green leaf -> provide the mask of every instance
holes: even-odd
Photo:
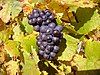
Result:
[[[32,52],[31,47],[34,47],[32,48],[37,49],[36,40],[36,35],[32,34],[31,34],[29,35],[28,35],[21,40],[20,43],[21,41],[21,45],[23,48],[23,50],[29,52],[27,53],[31,53]]]
[[[78,45],[79,40],[69,35],[65,34],[64,34],[63,38],[64,37],[66,40],[65,44],[66,42],[66,47],[62,53],[62,55],[58,57],[58,61],[59,60],[65,61],[63,60],[68,61],[70,61],[75,53],[76,53],[77,47],[77,43]],[[63,42],[61,46],[64,47],[64,46]],[[60,53],[60,52],[59,51],[59,53]],[[59,55],[59,54],[58,53],[58,55]]]
[[[96,41],[87,40],[89,41],[86,42],[85,51],[85,52],[87,59],[92,60],[99,60],[100,58],[100,50],[99,52],[100,48],[100,42]]]
[[[30,24],[29,26],[28,19],[27,18],[23,18],[23,19],[22,23],[25,28],[25,31],[30,34],[31,33],[33,32],[33,28]]]
[[[20,55],[19,48],[20,43],[16,41],[10,40],[9,40],[5,42],[5,46],[4,47],[7,52],[11,57],[15,56],[19,56]]]
[[[94,12],[93,15],[90,20],[87,21],[86,23],[84,23],[84,25],[77,32],[81,34],[86,34],[95,29],[100,25],[100,17],[99,17],[100,15],[98,14],[98,11],[96,10]],[[89,10],[87,10],[88,11],[88,14],[86,14],[84,13],[86,17],[85,18],[88,18],[88,14],[90,14],[91,12],[89,12]],[[93,12],[93,9],[92,9]],[[81,14],[82,15],[82,14]],[[87,16],[86,15],[87,15]],[[81,17],[82,18],[82,17]]]
[[[40,70],[39,72],[38,64],[39,58],[37,58],[37,56],[35,49],[34,52],[35,52],[33,57],[34,57],[32,60],[29,55],[25,52],[23,53],[24,57],[25,64],[23,64],[23,75],[40,75]],[[36,57],[36,58],[35,58],[35,57]]]

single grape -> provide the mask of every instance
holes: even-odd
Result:
[[[61,35],[61,34],[58,30],[54,30],[53,33],[54,36],[56,37],[60,37]]]
[[[44,55],[44,51],[40,50],[39,49],[39,53],[41,56]]]
[[[46,22],[46,24],[48,24],[52,21],[48,19],[44,22]]]
[[[52,51],[53,51],[53,46],[47,45],[46,48],[47,50]]]
[[[53,52],[58,52],[59,50],[59,46],[54,46],[54,48]]]
[[[48,43],[52,42],[52,35],[48,35],[47,37],[47,41]]]
[[[49,12],[50,11],[46,12],[46,14],[44,15],[49,16],[52,14]]]
[[[43,41],[45,42],[42,42],[42,44],[45,48],[47,46],[47,42]]]
[[[48,18],[51,20],[54,20],[54,16],[52,15],[51,14]]]
[[[47,41],[47,37],[46,34],[42,34],[41,39],[45,41],[46,39]]]
[[[42,44],[39,46],[41,50],[45,50],[45,48]]]
[[[33,13],[38,13],[39,11],[39,9],[33,9],[32,13],[35,14]]]
[[[50,57],[55,57],[56,55],[56,53],[52,52],[50,53]]]
[[[63,27],[61,26],[56,26],[54,30],[56,30],[60,32],[62,31]]]
[[[32,24],[35,24],[36,22],[36,18],[33,18],[32,20]]]
[[[31,25],[33,24],[32,21],[32,19],[31,19],[27,21],[29,22],[28,23]]]
[[[42,16],[43,21],[47,20],[47,16],[45,15]]]
[[[37,18],[37,23],[41,23],[42,22],[42,18],[40,17]]]
[[[52,34],[53,33],[53,29],[52,28],[48,28],[46,32],[46,34]]]
[[[45,33],[47,31],[48,27],[49,26],[41,26],[40,28],[40,32],[43,33]]]
[[[29,20],[33,18],[33,16],[34,15],[30,14],[27,16]]]
[[[40,27],[41,26],[38,25],[34,26],[35,31],[37,31],[37,33],[40,29]]]
[[[58,45],[59,45],[60,41],[60,39],[56,37],[53,37],[52,39],[55,44]]]
[[[51,28],[55,28],[56,24],[53,22],[52,22],[47,25]]]
[[[49,55],[45,53],[44,52],[43,57],[46,59],[50,58],[49,57]]]
[[[34,13],[33,16],[35,18],[39,17],[39,14],[38,13]]]
[[[50,52],[50,50],[45,49],[45,51],[48,55]]]
[[[41,41],[37,41],[37,45],[40,46],[41,45]]]

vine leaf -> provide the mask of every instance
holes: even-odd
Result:
[[[35,50],[34,49],[35,54],[34,52],[33,58],[32,60],[27,52],[25,52],[23,53],[24,57],[25,64],[23,64],[23,75],[29,75],[27,74],[34,75],[40,75],[40,72],[37,64],[39,60],[39,59]],[[36,57],[36,58],[35,59],[35,57]]]
[[[20,43],[17,41],[9,40],[5,42],[5,46],[4,47],[7,52],[11,57],[15,56],[19,56],[20,55],[19,48]]]
[[[33,32],[33,28],[30,24],[29,26],[28,19],[27,18],[23,18],[23,19],[22,23],[25,28],[25,31],[30,34],[31,33]]]
[[[99,60],[100,58],[100,50],[99,52],[100,48],[100,42],[88,40],[86,43],[85,49],[85,53],[87,58],[94,61],[95,60]]]
[[[93,14],[93,15],[90,20],[85,23],[84,24],[81,28],[78,29],[80,30],[76,31],[81,34],[86,34],[95,29],[100,25],[100,17],[97,10],[95,10]],[[87,15],[88,15],[88,14],[87,13]]]
[[[78,44],[79,40],[69,35],[64,34],[64,37],[66,39],[66,45],[67,47],[65,48],[65,50],[62,52],[62,55],[58,57],[58,60],[62,60],[62,61],[70,61],[75,53],[76,53],[76,50],[77,50],[77,44]],[[74,41],[73,41],[74,40]],[[62,44],[63,45],[63,44]],[[64,46],[63,46],[64,47]],[[58,55],[59,55],[59,54]]]
[[[23,50],[29,52],[27,53],[32,53],[31,47],[34,47],[32,48],[37,49],[36,40],[36,36],[33,32],[32,34],[28,35],[21,40],[20,43],[21,41],[21,45],[23,48]]]
[[[3,8],[0,12],[0,17],[6,24],[10,19],[12,17],[13,20],[17,15],[18,17],[19,12],[22,10],[20,2],[19,2],[15,0],[8,0],[10,1],[6,1],[4,6],[3,7]],[[9,15],[11,14],[12,16]]]

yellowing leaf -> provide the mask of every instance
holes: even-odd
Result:
[[[20,52],[19,51],[19,42],[11,40],[10,40],[6,41],[6,42],[4,47],[7,52],[11,57],[15,56],[19,56]]]
[[[64,37],[66,40],[65,44],[66,42],[66,47],[62,53],[62,55],[58,57],[58,60],[66,61],[70,61],[75,53],[76,53],[77,47],[77,43],[78,45],[79,40],[74,38],[74,37],[64,34]],[[62,47],[64,47],[64,44],[62,42]],[[59,53],[60,53],[60,52],[59,51]],[[59,55],[59,54],[58,53],[58,55]]]
[[[40,70],[39,72],[38,64],[37,64],[39,60],[38,58],[34,58],[35,57],[37,57],[37,54],[34,54],[33,56],[33,59],[29,58],[30,56],[26,53],[24,51],[24,58],[25,64],[23,64],[23,75],[29,75],[27,74],[32,75],[40,75]],[[35,50],[34,51],[35,53]]]

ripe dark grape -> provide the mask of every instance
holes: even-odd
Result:
[[[55,28],[56,24],[52,22],[53,23],[49,23],[48,26],[51,28]]]
[[[48,60],[53,60],[58,52],[59,52],[59,45],[63,36],[61,32],[63,28],[61,27],[63,26],[57,26],[56,19],[54,18],[54,14],[47,9],[45,10],[33,9],[32,13],[28,15],[28,17],[29,21],[28,21],[30,25],[31,25],[33,26],[35,31],[39,32],[39,35],[36,37],[37,41],[36,43],[39,48],[39,55]]]
[[[39,13],[34,13],[33,16],[34,18],[38,18],[39,17]]]
[[[43,40],[47,40],[47,38],[46,34],[42,34],[41,39]]]
[[[40,17],[37,18],[37,23],[41,23],[42,22],[42,18]]]
[[[48,26],[41,26],[40,28],[40,32],[43,33],[45,33],[47,30]]]
[[[40,27],[41,26],[38,25],[34,26],[35,31],[37,31],[37,33],[40,29]]]
[[[59,48],[59,46],[54,46],[53,52],[58,52]]]
[[[42,55],[44,55],[44,51],[40,50],[39,49],[39,54]]]
[[[63,28],[61,27],[63,26],[56,26],[54,30],[56,30],[60,32],[61,32]]]
[[[56,55],[56,53],[52,52],[50,53],[50,57],[55,57]]]
[[[47,16],[45,15],[42,16],[43,21],[47,20]]]
[[[50,20],[54,20],[54,16],[52,15],[50,15],[49,18]]]
[[[48,28],[46,31],[47,34],[52,34],[53,33],[53,29],[52,28]]]
[[[49,55],[45,53],[44,52],[43,56],[45,59],[49,59]]]

